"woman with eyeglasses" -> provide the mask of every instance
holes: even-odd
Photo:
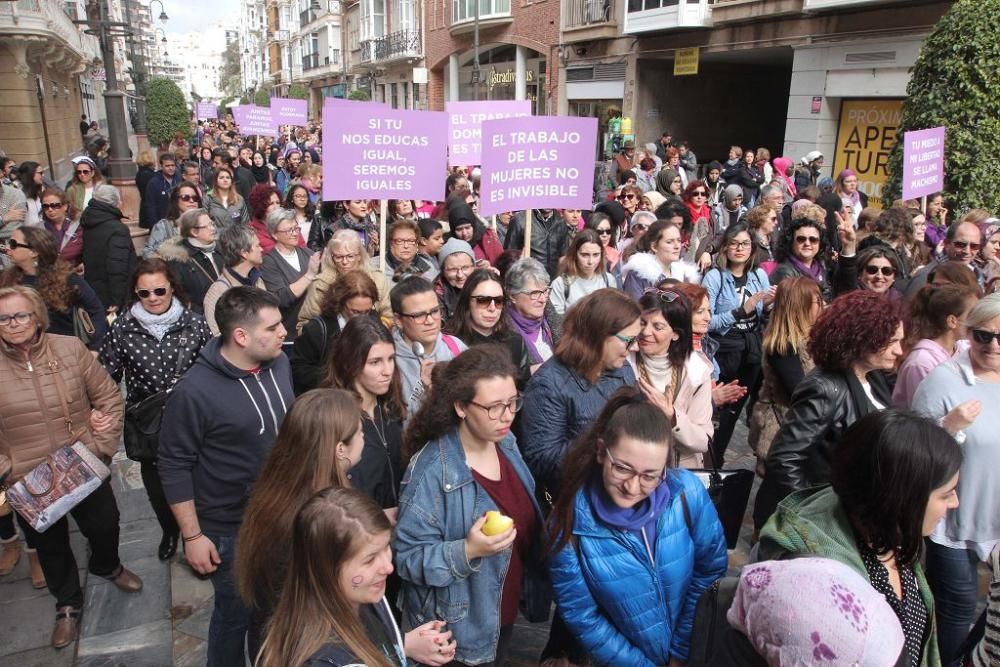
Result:
[[[857,253],[856,264],[858,268],[858,288],[875,292],[886,296],[894,302],[903,300],[903,294],[893,286],[900,274],[900,262],[898,254],[890,247],[881,243],[869,246]]]
[[[250,211],[246,202],[236,189],[232,168],[225,166],[220,166],[214,173],[214,184],[205,197],[204,207],[212,218],[218,230],[221,231],[234,224],[245,225],[250,222]]]
[[[20,164],[17,171],[20,186],[26,201],[26,215],[23,225],[28,226],[41,226],[42,222],[41,199],[40,195],[45,186],[44,179],[44,167],[33,161],[26,161]]]
[[[929,536],[926,564],[927,578],[934,595],[942,664],[949,665],[959,657],[958,650],[976,616],[978,593],[978,564],[987,559],[1000,536],[1000,487],[996,463],[1000,454],[1000,413],[996,409],[1000,393],[1000,294],[990,294],[973,306],[966,319],[969,348],[938,366],[919,385],[913,398],[913,410],[937,420],[961,442],[964,455],[957,490],[962,505],[950,511]]]
[[[274,239],[268,231],[266,220],[269,214],[275,210],[281,208],[281,196],[277,188],[272,185],[258,184],[252,188],[248,198],[248,202],[252,216],[249,225],[254,231],[258,238],[262,250],[265,255],[269,254],[275,245]]]
[[[523,339],[527,347],[531,361],[532,373],[544,362],[551,358],[554,350],[554,340],[553,333],[545,312],[550,291],[548,274],[543,265],[533,258],[523,258],[513,263],[505,273],[505,291],[511,307],[507,314],[510,320],[512,331]]]
[[[447,321],[455,311],[459,294],[469,276],[476,268],[474,252],[468,242],[452,236],[444,245],[437,255],[442,269],[433,284],[442,309],[442,321]]]
[[[322,253],[321,268],[316,279],[308,288],[300,309],[296,328],[301,331],[306,322],[319,315],[325,295],[340,276],[351,271],[361,271],[367,274],[377,287],[379,296],[375,309],[381,317],[390,315],[389,298],[391,286],[383,271],[372,263],[358,235],[350,230],[338,230],[333,235]]]
[[[307,289],[316,278],[319,272],[322,253],[312,253],[300,245],[300,235],[294,212],[287,209],[278,208],[267,215],[267,230],[275,243],[273,251],[265,255],[261,271],[266,288],[278,297],[283,322],[287,335],[283,344],[286,352],[290,355],[297,335],[297,324],[299,311]]]
[[[597,235],[605,256],[605,270],[617,275],[620,254],[616,246],[615,229],[614,223],[608,215],[595,211],[587,222],[585,229],[592,229]]]
[[[640,390],[626,387],[611,396],[592,425],[572,446],[561,469],[563,485],[549,519],[548,534],[553,541],[549,571],[559,615],[592,664],[679,667],[688,663],[695,609],[701,595],[727,571],[727,554],[722,525],[705,488],[692,473],[672,466],[676,444],[671,419]]]
[[[641,189],[634,185],[624,185],[620,190],[616,199],[626,211],[626,216],[629,217],[638,210],[639,203],[643,193]]]
[[[668,277],[684,282],[701,283],[701,276],[697,266],[681,259],[682,245],[682,234],[680,226],[665,220],[656,220],[639,240],[635,251],[622,269],[623,289],[637,301],[648,287],[654,287]]]
[[[355,317],[374,314],[374,305],[378,299],[377,287],[364,271],[350,271],[339,276],[330,289],[325,292],[319,315],[306,322],[296,338],[291,356],[293,384],[296,395],[300,395],[318,386],[324,370],[328,365],[334,344],[348,321]]]
[[[510,428],[523,403],[514,379],[516,372],[505,349],[494,344],[470,348],[452,360],[435,368],[433,384],[419,411],[409,423],[404,438],[405,454],[412,459],[403,480],[398,519],[392,542],[397,568],[404,585],[401,598],[404,627],[413,627],[438,618],[447,624],[457,645],[453,665],[504,665],[512,647],[514,626],[520,606],[532,622],[546,618],[549,605],[544,586],[534,587],[542,578],[541,530],[543,518],[535,496],[535,485]],[[485,512],[498,512],[511,520],[496,526],[499,518]]]
[[[163,259],[153,258],[139,263],[131,280],[131,306],[116,319],[100,350],[99,361],[117,383],[124,379],[126,391],[126,411],[153,395],[170,388],[194,363],[201,349],[212,337],[204,317],[189,308],[175,275]],[[140,460],[143,483],[162,532],[158,553],[159,560],[168,560],[175,554],[178,543],[179,528],[164,495],[157,468],[157,458]]]
[[[54,188],[46,188],[41,194],[42,227],[52,235],[56,242],[60,259],[65,261],[74,267],[79,266],[82,260],[83,250],[83,233],[75,213],[69,209],[69,201],[64,192]]]
[[[87,312],[94,326],[94,334],[87,343],[92,352],[98,350],[107,331],[107,323],[104,306],[95,292],[85,279],[75,272],[73,266],[59,258],[55,239],[42,228],[22,226],[15,230],[7,244],[6,255],[13,265],[0,273],[0,287],[22,285],[36,289],[48,308],[49,333],[70,336],[75,336],[76,309],[80,308]]]
[[[524,339],[513,331],[505,307],[507,301],[502,284],[496,273],[487,269],[477,269],[472,272],[459,295],[454,314],[443,326],[442,331],[456,337],[470,346],[489,344],[499,344],[505,346],[510,352],[511,361],[517,370],[516,383],[519,389],[523,389],[531,375],[533,362]]]
[[[72,159],[74,170],[74,177],[66,189],[66,195],[71,205],[71,209],[81,214],[89,204],[93,195],[94,187],[99,184],[103,183],[103,176],[92,159],[85,156],[81,156]]]
[[[619,286],[617,279],[606,270],[607,263],[603,246],[597,232],[586,229],[579,232],[569,245],[564,256],[560,261],[559,274],[551,283],[549,294],[553,308],[558,315],[564,315],[569,308],[588,294],[600,289]]]
[[[283,208],[294,211],[297,222],[300,228],[300,233],[303,239],[308,239],[312,226],[317,219],[318,205],[312,203],[309,190],[300,183],[292,183],[289,187],[284,199]]]
[[[856,172],[850,169],[844,169],[838,175],[834,182],[834,193],[841,199],[843,207],[850,207],[855,215],[859,214],[863,209],[868,207],[868,195],[859,189],[858,177]]]
[[[177,277],[192,310],[199,314],[204,314],[203,304],[208,290],[221,276],[224,265],[223,258],[217,247],[218,234],[215,222],[206,209],[198,208],[183,212],[179,219],[180,236],[169,239],[158,247],[157,255],[166,261]]]
[[[824,259],[827,249],[827,237],[825,233],[825,213],[820,206],[807,205],[796,212],[790,224],[783,230],[776,256],[779,263],[770,276],[771,283],[776,285],[788,277],[806,276],[814,280],[820,287],[825,303],[831,303],[835,294],[855,289],[857,277],[857,266],[855,262],[856,234],[850,219],[841,216],[841,222],[837,232],[840,236],[842,245],[836,273],[832,275]]]
[[[671,426],[671,433],[676,442],[670,457],[672,467],[696,468],[711,467],[703,464],[702,457],[714,432],[712,396],[712,366],[704,356],[695,352],[693,345],[691,308],[688,299],[678,291],[669,287],[665,289],[651,288],[639,299],[641,332],[638,341],[638,349],[630,358],[630,363],[638,379],[638,385],[651,402],[662,409]]]
[[[160,245],[168,239],[180,236],[179,219],[184,212],[202,207],[202,198],[196,185],[183,181],[171,190],[168,207],[164,218],[156,223],[152,229],[142,252],[143,258],[148,259],[156,255]]]
[[[394,285],[409,276],[418,275],[429,281],[433,282],[438,275],[439,271],[430,258],[418,252],[420,231],[416,222],[403,219],[392,223],[387,230],[387,250],[385,266],[385,275],[390,285]]]

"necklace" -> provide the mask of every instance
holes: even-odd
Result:
[[[371,422],[378,437],[383,447],[388,451],[388,445],[385,433],[385,422],[381,404],[376,398],[376,405]]]

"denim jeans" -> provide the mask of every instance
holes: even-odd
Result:
[[[206,537],[213,542],[221,560],[219,567],[209,576],[214,590],[214,606],[208,633],[208,648],[207,667],[238,667],[244,665],[244,638],[250,619],[250,611],[239,596],[234,579],[233,572],[236,555],[236,535],[218,535],[206,533]]]
[[[978,593],[978,579],[977,575],[978,559],[974,551],[943,546],[927,540],[926,574],[935,602],[939,644],[942,662],[945,667],[951,667],[958,664],[960,648],[976,619],[976,609]]]

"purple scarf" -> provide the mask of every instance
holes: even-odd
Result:
[[[512,327],[524,339],[533,363],[542,363],[543,360],[535,344],[540,329],[541,330],[542,340],[552,348],[552,337],[551,330],[544,317],[537,319],[530,319],[523,316],[515,308],[510,308],[508,313]]]
[[[811,266],[807,266],[795,256],[790,256],[789,259],[791,263],[800,273],[813,279],[821,286],[824,284],[825,274],[822,263],[818,258],[815,258]]]

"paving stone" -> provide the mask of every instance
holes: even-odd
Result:
[[[213,608],[213,603],[210,600],[201,606],[194,608],[188,617],[174,624],[175,631],[206,641],[208,637],[208,630]]]
[[[55,599],[43,590],[26,594],[15,601],[4,597],[3,612],[0,616],[2,626],[0,648],[0,655],[7,656],[38,648],[48,647],[52,629],[55,622]],[[18,584],[18,590],[22,590]],[[3,592],[7,592],[6,587]]]
[[[93,584],[87,587],[81,636],[91,637],[121,630],[157,621],[169,621],[170,597],[169,570],[165,567],[143,573],[144,587],[140,593],[125,593],[108,581],[92,578]]]
[[[207,660],[207,643],[204,639],[191,636],[183,633],[175,632],[173,648],[174,667],[204,667]]]
[[[172,651],[172,629],[169,620],[162,620],[134,626],[118,631],[81,639],[78,646],[77,665],[81,667],[169,667],[173,664]]]
[[[62,649],[57,650],[48,646],[47,638],[45,647],[30,650],[11,654],[0,655],[0,667],[71,667],[74,663],[74,657],[75,643]],[[6,654],[7,648],[6,643],[2,649]]]

